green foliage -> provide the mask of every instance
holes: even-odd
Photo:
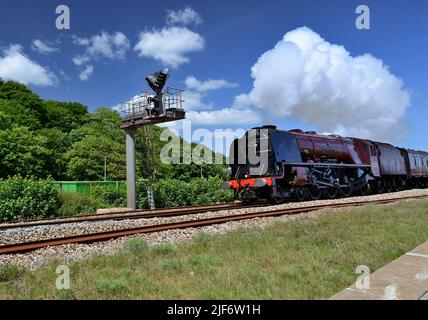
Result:
[[[71,143],[70,138],[68,134],[63,132],[59,128],[54,128],[50,129],[43,129],[37,132],[38,134],[46,139],[46,145],[49,150],[49,153],[45,159],[45,169],[46,175],[50,175],[56,180],[65,180],[68,178],[66,174],[67,166],[67,159],[65,158],[65,154],[70,147]]]
[[[83,194],[79,194],[61,193],[61,206],[58,210],[57,215],[62,216],[70,216],[84,214],[92,214],[96,212],[97,208],[105,207],[103,202],[93,198],[88,195]]]
[[[126,293],[128,289],[128,284],[126,279],[124,278],[102,278],[96,281],[97,291],[108,298],[113,298],[122,295]]]
[[[145,256],[149,253],[150,249],[149,244],[144,239],[138,238],[134,238],[125,243],[124,248],[123,247],[124,252],[129,253],[129,254],[141,257],[141,256]]]
[[[41,177],[45,177],[48,176],[48,168],[46,168],[46,161],[52,152],[48,149],[47,138],[29,130],[25,127],[13,127],[12,129],[0,130],[0,166],[1,164],[0,178],[3,178],[17,174],[25,176],[29,175]]]
[[[120,127],[120,117],[116,111],[106,108],[100,108],[93,114],[87,116],[86,124],[70,132],[70,137],[72,144],[65,156],[67,163],[67,176],[74,180],[104,180],[104,166],[106,160],[107,168],[107,179],[112,180],[120,180],[124,179],[126,175],[125,168],[125,153],[124,132]]]
[[[64,132],[68,132],[79,127],[84,124],[88,112],[87,107],[79,103],[75,102],[66,103],[66,102],[49,101],[45,101],[44,104],[47,114],[47,121],[45,126],[48,128],[57,128]]]
[[[10,281],[15,279],[21,274],[21,270],[13,266],[11,266],[5,265],[7,266],[0,267],[0,283]]]
[[[5,100],[0,100],[0,112],[5,115],[2,117],[7,117],[10,123],[6,124],[0,125],[0,129],[4,130],[10,128],[14,126],[23,126],[29,128],[33,130],[41,128],[41,124],[39,119],[39,115],[36,110],[26,108],[18,102],[14,100],[7,101]]]
[[[221,179],[215,178],[210,178],[206,179],[198,178],[187,182],[169,179],[160,181],[154,184],[154,194],[157,207],[168,207],[203,204],[231,201],[234,198],[229,190],[221,190],[220,187]]]
[[[210,204],[220,202],[227,202],[233,200],[233,194],[228,190],[221,190],[220,187],[222,180],[218,178],[212,178],[204,179],[199,177],[188,182],[172,179],[166,179],[157,181],[152,183],[156,207],[174,207],[190,205],[205,204]],[[148,208],[146,192],[148,182],[141,181],[137,183],[138,196],[137,199],[137,203],[140,208]]]
[[[160,261],[160,265],[161,269],[168,271],[180,271],[183,269],[183,265],[180,259],[174,257],[172,258],[167,258],[163,259]]]
[[[233,193],[229,190],[221,190],[220,187],[222,180],[218,178],[210,178],[206,179],[198,178],[187,182],[174,179],[167,179],[156,181],[151,183],[153,188],[155,200],[155,204],[157,208],[168,207],[173,207],[190,205],[209,204],[233,201]],[[123,207],[126,203],[126,188],[120,188],[117,191],[115,187],[97,186],[93,188],[93,197],[97,199],[106,207]],[[137,206],[140,208],[148,208],[147,191],[148,181],[141,180],[137,182]]]
[[[120,186],[118,190],[116,187],[112,187],[101,185],[98,186],[94,186],[92,192],[92,196],[97,199],[101,203],[102,203],[104,208],[111,207],[126,207],[126,188]]]
[[[84,139],[73,144],[70,151],[65,156],[68,162],[67,171],[67,175],[74,180],[90,180],[95,181],[104,179],[104,165],[106,160],[107,166],[107,180],[122,180],[126,177],[125,164],[125,144],[113,141],[106,136],[99,135],[97,136],[87,136]]]
[[[159,244],[161,245],[156,245],[151,248],[152,253],[156,256],[176,256],[178,252],[177,247],[170,244]]]
[[[33,178],[23,178],[16,176],[6,180],[0,180],[0,222],[15,220],[28,219],[47,217],[56,215],[60,205],[60,198],[58,190],[54,180],[50,179],[44,180],[40,180]]]

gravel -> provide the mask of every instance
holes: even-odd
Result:
[[[65,264],[99,254],[113,255],[117,253],[130,238],[141,237],[153,245],[164,243],[174,244],[191,242],[198,233],[203,232],[209,234],[223,234],[241,227],[248,228],[263,227],[277,221],[290,221],[298,218],[314,216],[333,211],[324,209],[290,216],[259,218],[230,222],[197,228],[181,229],[138,235],[89,244],[70,244],[47,248],[23,254],[7,255],[0,255],[0,266],[11,265],[32,270],[36,269],[55,259]],[[422,190],[411,190],[387,194],[347,198],[332,200],[324,200],[296,203],[288,203],[281,205],[250,208],[232,209],[184,216],[130,220],[86,222],[44,226],[37,226],[26,228],[0,231],[0,244],[6,244],[57,237],[114,230],[183,221],[194,220],[231,215],[238,215],[248,213],[269,211],[275,209],[297,208],[324,204],[387,199],[423,195],[428,195],[428,189]]]

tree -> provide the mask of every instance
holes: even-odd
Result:
[[[46,177],[50,174],[46,170],[45,163],[45,159],[50,156],[50,150],[46,147],[47,139],[44,137],[32,132],[26,127],[13,127],[13,128],[0,131],[0,165],[1,163],[0,177],[4,178],[12,175],[31,176]]]
[[[45,129],[47,128],[40,130],[39,129],[38,134],[46,139],[46,144],[50,151],[49,156],[45,158],[45,167],[44,171],[48,172],[54,179],[59,180],[63,180],[68,178],[66,173],[67,171],[67,161],[65,155],[70,148],[71,142],[69,134],[63,132],[57,128]]]
[[[125,158],[125,145],[124,132],[120,127],[120,116],[116,111],[106,108],[98,108],[94,114],[87,115],[86,123],[81,127],[71,131],[70,136],[72,143],[70,150],[66,153],[66,158],[68,162],[67,169],[67,173],[70,178],[78,180],[103,180],[104,176],[104,163],[107,159],[107,178],[115,180],[118,179],[124,179],[126,175]]]
[[[46,111],[44,107],[42,99],[38,95],[34,93],[24,85],[11,81],[6,82],[0,81],[0,99],[15,104],[12,106],[19,106],[19,110],[21,116],[29,116],[37,118],[38,124],[29,126],[31,128],[39,126],[44,124],[46,120]],[[16,121],[19,122],[19,117],[17,117]],[[16,114],[19,114],[18,111],[15,111]]]
[[[112,180],[120,180],[124,179],[126,175],[125,162],[125,148],[124,143],[119,143],[110,139],[108,137],[101,135],[92,135],[84,138],[84,139],[73,144],[70,151],[66,155],[66,159],[68,159],[67,173],[70,178],[77,180],[104,180],[104,164],[106,159],[107,167],[107,179]]]
[[[97,180],[104,178],[104,161],[107,157],[107,178],[112,179],[125,179],[125,131],[120,128],[121,119],[119,113],[109,108],[99,108],[93,113],[88,113],[88,107],[76,102],[44,101],[24,85],[11,81],[5,82],[0,79],[0,177],[17,174],[25,176],[30,175],[43,178],[49,175],[56,179]],[[194,178],[202,177],[224,177],[226,166],[205,164],[165,164],[161,162],[160,155],[161,150],[169,142],[160,140],[161,132],[166,129],[156,126],[137,129],[136,135],[137,176],[143,178],[167,179],[172,178],[188,181]],[[185,141],[179,137],[181,157]],[[213,155],[211,149],[202,151]]]
[[[64,132],[68,132],[79,127],[83,125],[86,120],[86,116],[88,112],[87,107],[79,103],[75,102],[67,102],[49,101],[45,101],[44,106],[46,110],[47,115],[46,119],[45,127],[50,128],[57,128]]]
[[[41,129],[41,124],[39,119],[39,115],[36,111],[27,108],[17,101],[13,100],[0,100],[0,112],[9,118],[9,123],[8,127],[15,126],[22,126],[27,127],[32,130]],[[7,128],[0,125],[0,129]]]

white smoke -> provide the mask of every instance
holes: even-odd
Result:
[[[344,135],[389,141],[401,138],[409,132],[404,119],[405,113],[410,104],[410,94],[403,87],[403,82],[391,73],[383,61],[367,54],[354,57],[342,46],[329,43],[309,28],[303,27],[287,33],[272,49],[263,54],[252,68],[253,88],[249,94],[239,96],[238,102],[249,102],[270,120],[290,116],[316,127],[320,132],[334,132]]]

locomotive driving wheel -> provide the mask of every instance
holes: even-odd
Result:
[[[306,192],[305,188],[297,188],[295,191],[296,199],[300,202],[305,201],[306,199]]]
[[[278,205],[281,204],[283,204],[285,199],[283,199],[285,198],[281,196],[277,196],[272,198],[274,203]]]
[[[352,194],[352,187],[348,186],[349,187],[341,187],[340,190],[340,194],[345,197],[350,197]]]
[[[338,189],[336,188],[328,188],[324,190],[324,196],[328,199],[336,199],[338,194]]]
[[[318,200],[321,198],[322,194],[322,189],[315,185],[312,185],[307,188],[307,195],[310,201],[311,200]]]
[[[371,184],[367,184],[367,185],[360,189],[358,193],[362,196],[370,195],[369,194],[373,191],[371,186],[369,185]]]

